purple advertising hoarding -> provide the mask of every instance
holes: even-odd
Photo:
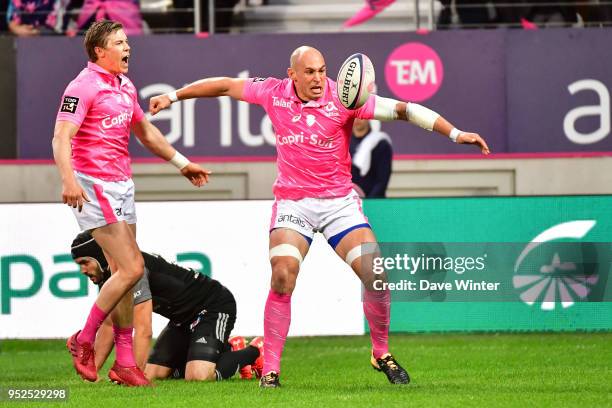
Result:
[[[612,87],[612,30],[578,29],[550,29],[539,32],[517,31],[508,36],[506,80],[507,84],[508,146],[510,152],[575,152],[612,151],[612,138],[610,134],[610,91]]]
[[[503,70],[503,35],[495,33],[460,32],[453,36],[437,33],[423,36],[410,33],[376,34],[290,35],[221,35],[203,39],[187,36],[134,37],[130,39],[132,50],[129,76],[139,89],[141,106],[146,109],[150,96],[170,91],[200,78],[214,76],[268,76],[285,77],[291,51],[304,43],[320,48],[326,58],[329,77],[334,79],[343,59],[355,52],[364,52],[371,58],[377,70],[379,95],[398,98],[411,95],[410,87],[421,89],[413,96],[420,99],[426,91],[432,94],[422,102],[448,117],[462,129],[477,129],[497,151],[505,151],[505,108]],[[55,117],[63,90],[87,62],[80,38],[34,38],[17,40],[18,52],[18,125],[19,159],[52,158],[50,145]],[[223,98],[195,100],[173,104],[172,109],[154,117],[153,121],[176,147],[188,156],[232,156],[269,157],[274,155],[274,134],[260,107]],[[407,123],[383,123],[381,128],[392,136],[395,154],[424,154],[477,153],[476,149],[453,144]],[[152,156],[132,138],[130,150],[135,157]],[[410,50],[402,46],[418,43],[422,49]],[[429,62],[431,52],[438,57],[436,66]]]
[[[197,79],[210,76],[285,77],[290,53],[303,43],[320,48],[326,58],[329,78],[334,79],[342,61],[353,52],[363,52],[371,58],[376,69],[378,93],[383,96],[419,102],[439,112],[461,129],[476,131],[486,138],[494,153],[597,152],[611,151],[609,90],[612,85],[612,56],[608,51],[612,38],[612,30],[475,31],[434,32],[426,35],[411,33],[240,35],[219,35],[204,39],[175,35],[131,38],[132,54],[129,76],[139,89],[141,106],[146,110],[150,96],[171,91]],[[256,159],[274,156],[274,132],[260,107],[222,98],[181,101],[151,119],[177,148],[189,156]],[[23,159],[50,159],[53,126],[63,89],[86,64],[81,38],[17,38],[18,106],[18,158]],[[391,135],[395,155],[476,154],[476,148],[455,145],[405,122],[382,123],[382,129]],[[130,149],[134,157],[151,157],[133,138]]]

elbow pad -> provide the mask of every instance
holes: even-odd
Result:
[[[406,113],[408,121],[418,126],[427,130],[432,131],[434,126],[435,121],[441,116],[437,113],[421,105],[414,103],[407,102]]]
[[[389,98],[384,98],[374,94],[375,100],[374,119],[382,121],[389,121],[397,119],[398,117],[396,110],[396,106],[399,101]]]

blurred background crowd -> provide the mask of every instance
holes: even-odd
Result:
[[[94,21],[106,18],[122,21],[129,34],[209,32],[233,33],[250,32],[295,32],[314,31],[319,32],[347,30],[364,31],[399,31],[415,29],[489,28],[493,29],[503,27],[533,29],[544,27],[574,26],[583,27],[609,25],[612,21],[612,1],[596,0],[569,1],[551,0],[365,0],[195,0],[101,0],[0,0],[0,31],[18,36],[47,35],[76,35],[83,32]]]

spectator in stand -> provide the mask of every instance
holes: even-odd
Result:
[[[352,159],[351,173],[353,183],[357,186],[356,190],[361,197],[372,198],[385,198],[387,186],[391,175],[392,159],[392,150],[390,137],[385,133],[381,131],[373,130],[370,121],[365,119],[355,119],[349,149]]]
[[[143,24],[140,9],[139,0],[85,0],[82,9],[78,16],[76,24],[79,31],[85,31],[95,22],[105,20],[112,20],[121,23],[124,31],[126,35],[139,35],[143,33]]]
[[[343,23],[343,28],[347,28],[361,24],[373,18],[393,3],[396,1],[394,0],[366,0],[365,3],[367,3],[350,18]]]
[[[17,36],[23,37],[40,35],[41,34],[55,34],[61,32],[62,22],[58,20],[58,15],[61,8],[65,7],[65,0],[9,0],[6,17],[6,21],[10,32]]]
[[[560,2],[556,0],[546,0],[538,1],[536,5],[530,4],[534,1],[521,0],[516,2],[516,4],[509,4],[504,0],[493,1],[498,22],[502,24],[521,27],[528,29],[536,29],[540,26],[544,26],[548,25],[555,26],[570,26],[584,23],[584,25],[600,25],[610,21],[612,16],[610,12],[611,6],[604,5],[600,5],[598,1],[582,2]]]
[[[570,26],[578,22],[578,18],[576,6],[568,4],[568,2],[564,3],[557,0],[538,0],[537,5],[529,6],[527,13],[521,21],[521,22],[525,28],[525,21],[534,23],[538,25]]]

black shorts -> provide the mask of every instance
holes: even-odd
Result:
[[[187,362],[194,360],[201,360],[216,363],[221,353],[230,350],[228,339],[236,321],[236,304],[233,296],[230,291],[224,288],[224,292],[217,297],[214,306],[210,306],[196,315],[190,324],[177,325],[170,321],[160,334],[149,356],[148,363],[154,364],[183,371]]]

